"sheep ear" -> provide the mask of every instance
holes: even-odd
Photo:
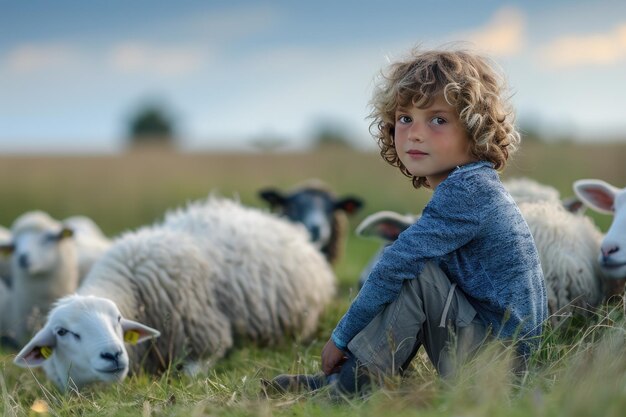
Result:
[[[404,216],[398,213],[390,211],[380,211],[367,217],[357,226],[356,233],[357,235],[367,237],[379,237],[389,241],[395,241],[401,232],[410,226],[415,221],[409,216]]]
[[[361,199],[354,197],[346,197],[339,200],[335,203],[334,210],[342,210],[349,214],[353,214],[360,210],[363,206],[363,202]]]
[[[71,228],[67,226],[63,226],[63,227],[57,236],[57,239],[60,240],[74,236],[74,230]]]
[[[615,187],[603,181],[599,180],[584,179],[582,180],[575,181],[573,187],[576,194],[584,203],[593,209],[601,213],[608,214],[614,214],[614,203],[615,197],[619,190]]]
[[[281,192],[275,189],[268,188],[263,190],[259,191],[259,197],[269,203],[271,208],[280,207],[284,206],[286,199]]]
[[[33,338],[17,355],[14,360],[15,364],[21,367],[38,367],[42,365],[46,359],[48,359],[51,354],[53,349],[56,345],[56,339],[51,329],[47,326],[39,331]]]
[[[587,206],[576,196],[573,196],[562,200],[563,207],[568,211],[575,214],[582,214],[586,210]]]
[[[121,323],[124,335],[124,341],[131,344],[135,344],[143,342],[160,336],[160,332],[155,329],[134,321],[122,318]]]
[[[0,244],[0,254],[4,256],[6,256],[10,255],[14,252],[15,248],[15,245],[12,243],[3,243],[5,244]]]

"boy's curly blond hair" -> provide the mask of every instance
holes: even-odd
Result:
[[[428,107],[438,94],[442,94],[447,102],[454,107],[470,138],[472,155],[477,159],[492,162],[497,170],[503,169],[510,155],[516,148],[520,141],[520,136],[514,125],[514,114],[507,100],[503,95],[505,88],[505,81],[493,68],[489,61],[481,56],[461,50],[455,51],[434,50],[422,52],[414,49],[410,56],[405,60],[394,63],[388,67],[387,73],[382,72],[380,81],[375,88],[371,103],[372,110],[369,116],[373,120],[370,125],[370,131],[378,142],[381,156],[390,164],[399,168],[404,175],[411,178],[415,189],[428,184],[425,177],[416,177],[409,173],[398,157],[394,144],[395,113],[398,107],[414,105],[419,108]]]

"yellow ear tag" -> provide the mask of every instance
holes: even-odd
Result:
[[[48,346],[44,346],[40,348],[40,354],[46,359],[47,359],[51,356],[52,352],[52,348]]]
[[[139,332],[133,330],[129,330],[124,333],[124,341],[126,342],[134,345],[138,343],[138,341],[140,334]]]

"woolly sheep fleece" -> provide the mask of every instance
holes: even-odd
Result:
[[[573,313],[586,315],[602,302],[603,294],[603,275],[599,268],[597,257],[602,233],[588,217],[570,213],[558,203],[545,201],[536,203],[520,203],[519,207],[530,228],[538,250],[545,279],[549,310],[553,324],[561,320],[566,314]]]
[[[274,216],[227,199],[212,196],[203,202],[190,203],[186,208],[167,213],[162,225],[147,227],[122,235],[90,272],[77,293],[84,295],[95,295],[111,299],[116,303],[124,317],[143,323],[160,331],[161,335],[153,345],[146,343],[130,347],[128,352],[132,369],[137,369],[141,358],[144,370],[152,372],[163,370],[171,363],[195,361],[202,358],[218,359],[238,341],[251,341],[263,345],[274,344],[288,336],[307,339],[316,330],[319,317],[335,294],[336,280],[326,260],[308,241],[308,236],[304,230]]]

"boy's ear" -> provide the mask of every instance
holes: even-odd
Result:
[[[271,188],[266,189],[260,190],[258,194],[261,199],[265,200],[269,204],[271,208],[280,207],[284,206],[286,199],[279,190]]]
[[[614,206],[615,195],[621,190],[601,180],[587,179],[582,180],[575,181],[573,187],[576,194],[583,202],[591,208],[601,213],[608,214],[613,214],[615,209]]]

